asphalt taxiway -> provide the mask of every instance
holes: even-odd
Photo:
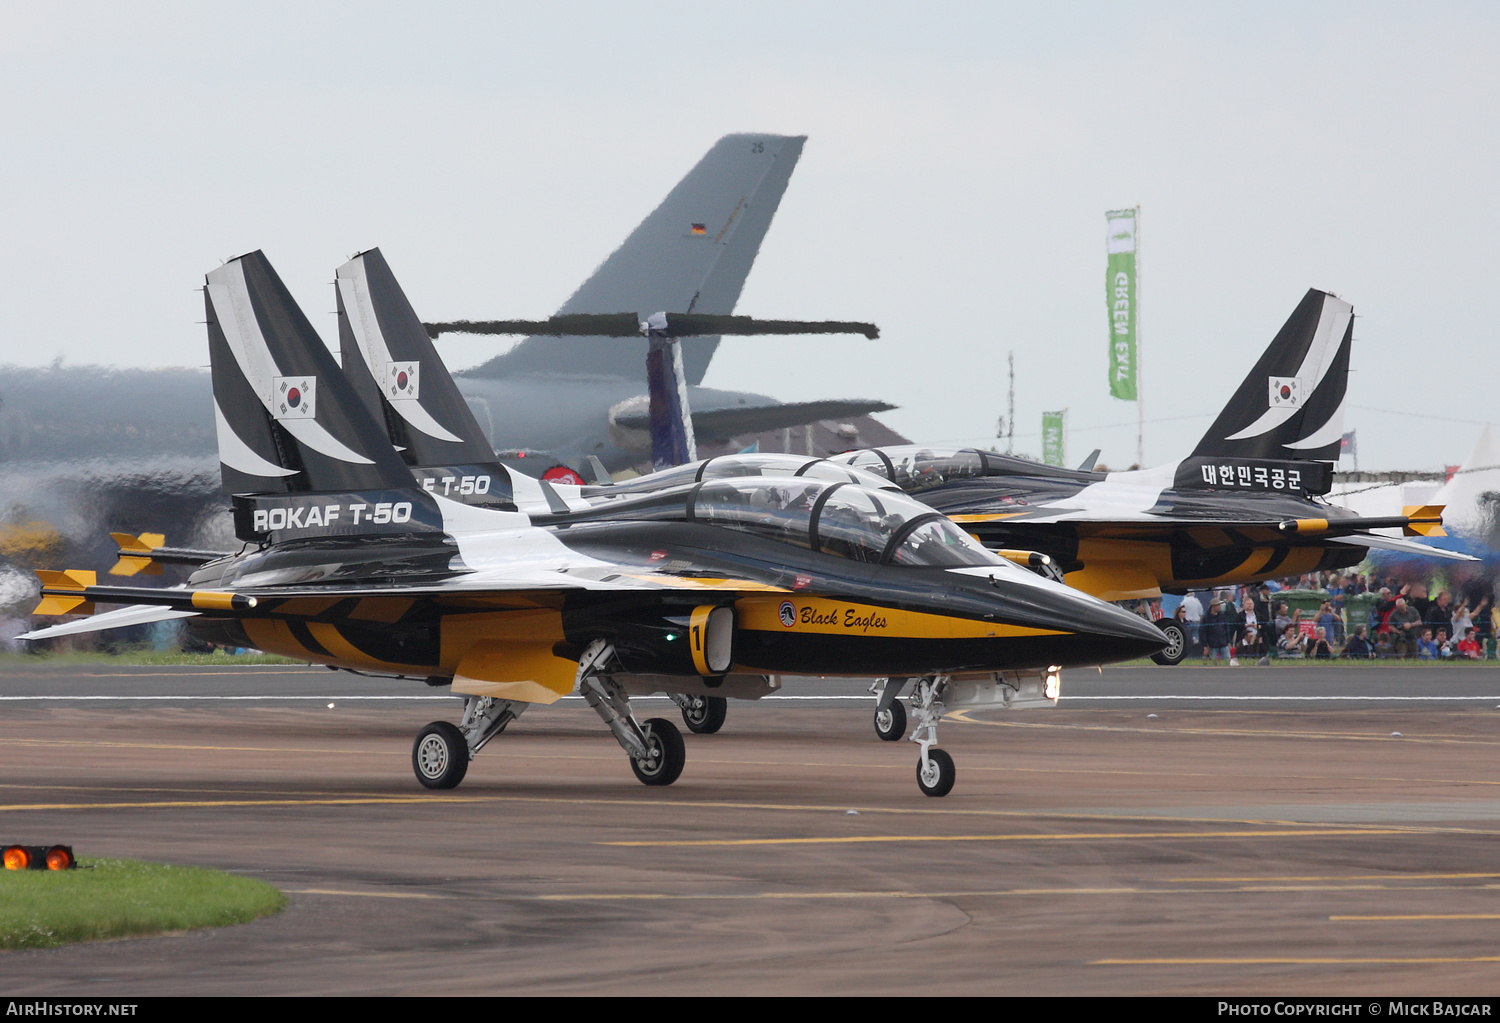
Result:
[[[688,767],[670,789],[644,789],[593,713],[576,701],[530,712],[480,754],[459,790],[428,793],[410,775],[410,740],[427,720],[455,717],[456,701],[423,687],[300,668],[193,669],[79,668],[0,672],[0,841],[71,842],[80,853],[207,865],[267,878],[289,894],[284,914],[237,928],[0,955],[0,985],[15,995],[247,993],[1174,993],[1485,994],[1500,985],[1500,763],[1500,669],[1435,664],[1424,667],[1132,668],[1067,674],[1062,705],[1052,710],[950,714],[940,732],[959,769],[954,793],[939,801],[918,793],[913,744],[878,742],[858,683],[798,679],[781,699],[735,704],[720,735],[688,737]],[[676,717],[670,703],[642,700],[641,715]]]

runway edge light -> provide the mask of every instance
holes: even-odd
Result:
[[[72,846],[61,845],[42,846],[27,846],[14,844],[4,846],[3,859],[4,868],[8,870],[63,870],[74,869],[77,865]]]

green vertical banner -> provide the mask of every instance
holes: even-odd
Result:
[[[1066,409],[1054,412],[1042,412],[1042,438],[1043,460],[1046,465],[1063,466],[1065,462],[1065,429]]]
[[[1136,243],[1137,209],[1107,211],[1107,304],[1109,315],[1109,390],[1114,398],[1137,401],[1137,290]]]

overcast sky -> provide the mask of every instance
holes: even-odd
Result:
[[[1146,457],[1153,464],[1185,455],[1310,285],[1352,301],[1357,317],[1347,428],[1358,428],[1361,468],[1425,468],[1461,460],[1495,405],[1500,356],[1493,306],[1496,277],[1500,6],[1489,4],[1193,4],[565,3],[0,3],[0,364],[99,363],[139,366],[204,364],[201,276],[229,255],[262,247],[327,339],[334,340],[332,270],[354,252],[379,244],[423,317],[545,316],[553,311],[720,135],[741,130],[809,134],[809,141],[737,310],[761,316],[872,319],[883,339],[726,340],[704,382],[783,398],[880,397],[902,406],[882,418],[916,440],[987,442],[1005,405],[1007,351],[1017,356],[1017,450],[1036,452],[1042,410],[1070,408],[1069,459],[1098,446],[1112,467],[1134,460],[1135,407],[1107,395],[1104,210],[1140,203]],[[455,369],[494,354],[493,340],[441,341]]]

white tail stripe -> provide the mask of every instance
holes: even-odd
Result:
[[[271,356],[248,299],[248,290],[241,263],[235,260],[208,273],[207,289],[214,306],[222,332],[242,374],[268,409],[273,377],[280,374]]]
[[[384,392],[382,372],[394,360],[379,328],[370,299],[363,255],[351,261],[337,271],[336,278],[348,320],[364,358],[367,369],[374,376],[377,388]],[[388,398],[391,405],[406,422],[426,435],[441,441],[461,443],[462,439],[449,431],[436,421],[417,399]]]
[[[1313,433],[1299,440],[1288,442],[1284,446],[1290,449],[1299,450],[1323,447],[1341,439],[1345,402],[1341,402],[1339,406],[1325,423]]]
[[[295,474],[295,470],[286,469],[265,459],[248,446],[232,428],[215,399],[214,405],[219,458],[222,463],[237,471],[251,476],[270,477],[283,477]]]
[[[298,441],[329,457],[356,464],[374,464],[372,460],[361,455],[345,445],[314,420],[289,420],[281,420],[281,425]]]
[[[276,415],[271,399],[276,378],[285,374],[273,359],[250,303],[242,262],[236,259],[208,273],[207,288],[227,343],[241,371],[267,411]],[[374,464],[371,460],[350,449],[314,420],[288,420],[280,421],[296,439],[324,455],[354,464]],[[262,472],[255,475],[291,475],[290,471]],[[242,444],[243,450],[267,465],[250,449]],[[224,450],[221,432],[221,456]]]
[[[1352,305],[1325,294],[1318,324],[1311,344],[1295,376],[1303,382],[1301,390],[1304,402],[1317,388],[1333,363],[1352,315]],[[1300,410],[1302,402],[1267,409],[1253,424],[1223,439],[1227,441],[1236,441],[1260,436],[1282,425]]]

